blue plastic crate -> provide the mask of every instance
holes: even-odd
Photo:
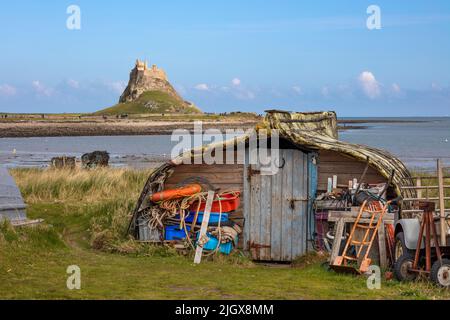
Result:
[[[228,213],[224,213],[220,214],[215,212],[211,212],[210,214],[209,223],[218,223],[219,221],[219,216],[221,217],[220,220],[222,222],[227,222],[229,219]],[[195,212],[190,212],[185,218],[186,223],[192,223],[195,216]],[[199,212],[198,215],[196,224],[202,224],[204,212]]]
[[[183,227],[181,230],[180,227],[177,225],[172,225],[170,226],[166,226],[165,229],[165,240],[182,240],[186,238],[186,233]],[[190,226],[186,226],[187,231],[189,232],[190,230]]]
[[[216,249],[218,244],[218,239],[208,233],[207,236],[209,237],[209,241],[203,246],[203,249],[206,250],[211,251]],[[220,244],[219,251],[220,252],[224,254],[229,255],[231,252],[233,248],[233,242],[226,242],[228,243],[224,243]],[[234,242],[237,243],[237,237]],[[197,239],[199,236],[199,234],[197,234]]]

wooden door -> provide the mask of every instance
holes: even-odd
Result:
[[[308,203],[308,155],[299,150],[286,149],[280,151],[281,162],[277,173],[272,175],[261,175],[258,166],[246,164],[244,187],[244,200],[246,245],[254,260],[267,261],[291,261],[306,252],[306,238]]]

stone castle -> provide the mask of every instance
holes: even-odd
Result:
[[[155,64],[153,64],[150,70],[148,67],[147,61],[141,61],[137,58],[135,68],[136,68],[138,72],[143,72],[144,76],[156,78],[167,81],[167,76],[164,70],[163,69],[159,69]]]
[[[119,103],[131,102],[137,99],[143,93],[149,91],[158,91],[166,93],[181,103],[187,104],[168,81],[167,76],[164,70],[159,68],[154,64],[150,69],[148,66],[147,61],[142,61],[137,58],[134,68],[131,70],[129,82],[127,86],[119,99]]]

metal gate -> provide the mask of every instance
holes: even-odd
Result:
[[[307,250],[308,190],[308,154],[299,150],[285,149],[280,151],[281,164],[277,173],[272,175],[262,175],[257,166],[247,164],[244,176],[244,195],[245,235],[246,247],[251,253],[253,259],[263,261],[292,261],[296,257],[304,254]]]

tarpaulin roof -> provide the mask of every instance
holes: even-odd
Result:
[[[410,173],[402,161],[393,155],[386,151],[364,145],[345,142],[338,140],[336,114],[332,112],[298,113],[291,113],[279,111],[268,111],[264,122],[267,127],[273,129],[277,129],[280,136],[298,145],[320,150],[328,150],[341,153],[353,158],[364,162],[368,161],[370,166],[376,169],[383,176],[388,179],[393,172],[393,183],[395,187],[397,194],[401,195],[401,186],[411,183],[410,178]]]

